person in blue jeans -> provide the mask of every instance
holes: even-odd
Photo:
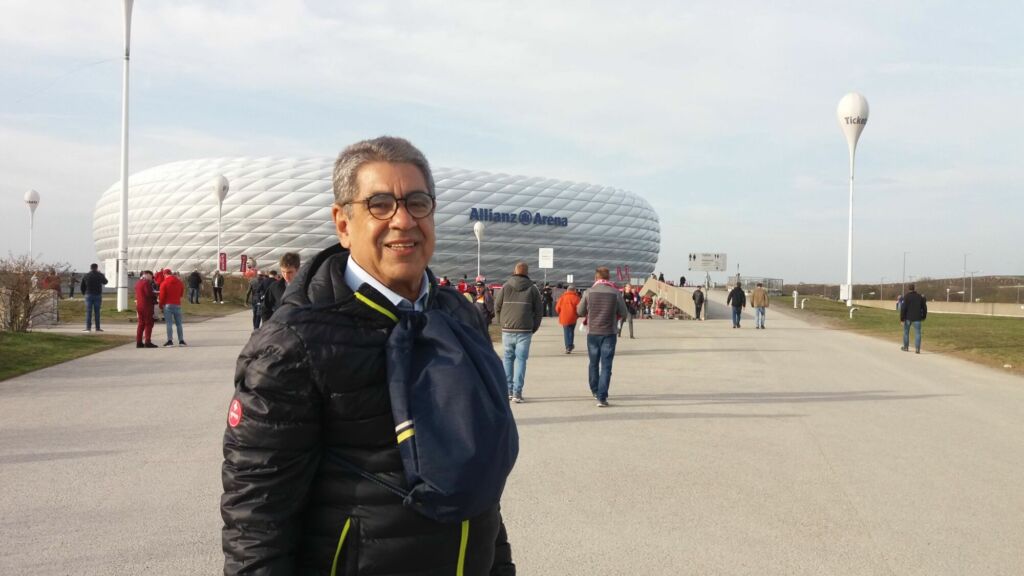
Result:
[[[610,280],[610,270],[606,267],[598,267],[595,272],[595,283],[584,295],[577,309],[578,315],[585,318],[588,327],[587,344],[589,360],[588,381],[590,389],[600,408],[609,407],[608,398],[613,360],[617,342],[617,323],[620,318],[627,318],[629,313],[622,294]]]
[[[926,320],[927,312],[926,299],[916,291],[914,284],[910,284],[908,293],[903,298],[902,304],[899,309],[900,315],[900,321],[903,325],[903,344],[901,348],[902,351],[909,351],[909,340],[911,327],[915,328],[915,352],[920,355],[922,333],[921,335],[922,321]]]
[[[509,400],[515,403],[522,403],[526,368],[532,336],[540,327],[543,316],[543,305],[540,291],[528,276],[528,266],[526,262],[519,262],[515,265],[514,273],[503,286],[494,301],[494,310],[502,331],[502,340],[504,351],[503,362],[508,388]]]
[[[746,297],[741,285],[738,281],[735,288],[729,292],[727,299],[727,305],[731,305],[732,309],[732,318],[733,328],[740,328],[741,314],[746,305]]]
[[[102,299],[102,292],[103,288],[108,282],[104,274],[98,271],[98,264],[92,262],[89,272],[83,276],[80,287],[81,292],[84,296],[86,309],[86,322],[84,332],[92,332],[93,317],[95,319],[95,329],[98,333],[103,331],[100,327],[100,314]]]

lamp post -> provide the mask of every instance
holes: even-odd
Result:
[[[222,220],[222,204],[228,193],[229,189],[229,181],[222,175],[218,175],[213,181],[214,194],[218,203],[218,216],[217,239],[217,253],[215,259],[215,270],[220,270],[220,263],[222,248],[221,238]]]
[[[946,289],[947,299],[947,304],[950,300],[950,292],[951,290],[948,286]]]
[[[482,221],[477,221],[472,228],[478,244],[477,273],[477,280],[481,275],[481,245],[485,226]]]
[[[973,282],[975,274],[980,273],[982,270],[974,270],[969,272],[970,276],[970,301],[971,303],[975,302],[973,295]]]
[[[845,298],[848,307],[852,306],[853,291],[852,266],[853,240],[853,210],[855,154],[858,140],[868,120],[869,108],[867,101],[861,94],[853,92],[846,95],[840,100],[837,110],[837,117],[841,128],[847,140],[849,152],[849,213],[847,277],[845,288]]]
[[[38,192],[33,189],[31,189],[25,193],[24,200],[30,211],[29,247],[28,252],[30,260],[32,258],[33,248],[34,213],[38,206],[40,201],[40,196]]]
[[[129,76],[130,40],[132,10],[134,0],[123,0],[124,14],[124,45],[122,127],[121,158],[121,181],[117,270],[117,311],[123,311],[127,309],[128,302],[127,269],[128,251],[127,238],[128,216],[128,140]]]
[[[970,253],[964,253],[963,258],[963,294],[966,294],[967,288],[967,257]]]
[[[903,267],[901,279],[901,295],[906,293],[905,287],[906,279],[906,258],[909,251],[903,251]]]

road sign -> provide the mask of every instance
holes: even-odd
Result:
[[[554,268],[553,263],[553,248],[539,248],[539,269],[550,269]]]
[[[703,271],[707,272],[714,271],[726,271],[727,261],[725,253],[689,253],[689,270],[694,271]]]

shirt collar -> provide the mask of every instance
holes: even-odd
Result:
[[[424,311],[429,293],[429,276],[424,272],[420,292],[415,302],[411,302],[406,298],[394,292],[359,266],[350,254],[345,271],[345,283],[353,292],[357,291],[362,284],[368,284],[388,299],[397,308],[401,310],[407,310]]]

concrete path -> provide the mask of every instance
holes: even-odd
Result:
[[[561,330],[551,321],[534,338],[523,405],[515,405],[523,449],[502,506],[521,575],[827,574],[1014,575],[1024,574],[1024,379],[926,352],[919,356],[900,352],[897,344],[811,326],[770,309],[767,330],[729,328],[729,321],[636,321],[637,340],[620,339],[609,408],[596,408],[586,385],[586,353],[562,354]],[[220,438],[231,393],[234,360],[248,333],[248,313],[188,326],[189,348],[146,350],[124,347],[0,383],[0,574],[213,574],[219,571]]]

